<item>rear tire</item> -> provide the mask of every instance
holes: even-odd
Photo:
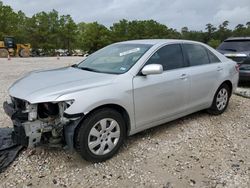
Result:
[[[7,58],[9,54],[8,50],[3,48],[1,49],[0,50],[0,57],[3,58]]]
[[[126,131],[124,119],[120,113],[112,109],[108,108],[104,108],[96,111],[89,115],[85,119],[77,130],[76,134],[75,145],[76,149],[85,160],[93,162],[102,162],[110,158],[116,154],[123,143],[125,136]]]
[[[207,111],[209,113],[213,115],[219,115],[223,113],[227,108],[229,101],[231,93],[231,91],[228,85],[224,83],[218,89],[215,94],[212,105]]]

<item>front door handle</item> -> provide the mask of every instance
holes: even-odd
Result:
[[[187,79],[188,75],[187,77],[187,74],[182,74],[180,77],[180,79],[184,80]]]

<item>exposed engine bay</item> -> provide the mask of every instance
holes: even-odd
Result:
[[[54,147],[61,147],[65,145],[64,132],[65,126],[71,123],[80,118],[80,117],[64,117],[68,115],[63,112],[75,101],[72,100],[60,102],[48,102],[35,104],[31,104],[27,101],[11,97],[11,99],[4,103],[4,109],[6,113],[10,116],[13,122],[14,126],[14,130],[12,136],[14,142],[22,145],[28,147],[34,147],[40,145],[48,145]],[[67,135],[66,139],[70,137]],[[72,142],[71,145],[72,148]]]

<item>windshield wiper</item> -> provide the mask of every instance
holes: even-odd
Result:
[[[82,70],[85,70],[95,72],[101,72],[97,70],[92,68],[86,67],[81,67],[77,66],[76,68],[78,68]]]

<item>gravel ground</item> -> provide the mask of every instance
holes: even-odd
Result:
[[[250,98],[250,88],[245,86],[246,87],[241,87],[243,86],[239,87],[238,87],[236,91],[236,94],[243,97]]]
[[[143,132],[128,138],[118,155],[103,163],[93,164],[82,160],[78,154],[58,149],[40,148],[24,150],[19,156],[5,172],[0,175],[0,187],[6,188],[13,187],[163,187],[167,188],[176,187],[250,187],[250,100],[239,96],[233,95],[227,110],[225,113],[219,116],[213,116],[209,115],[204,112],[199,112],[175,121],[157,127]],[[55,58],[30,58],[26,59],[14,58],[10,61],[4,59],[0,59],[0,104],[4,101],[7,96],[7,89],[12,82],[29,71],[37,69],[65,66],[79,61],[83,58],[75,57],[76,58],[68,57],[58,60]],[[2,108],[0,108],[0,127],[12,126],[11,121],[4,113]]]

